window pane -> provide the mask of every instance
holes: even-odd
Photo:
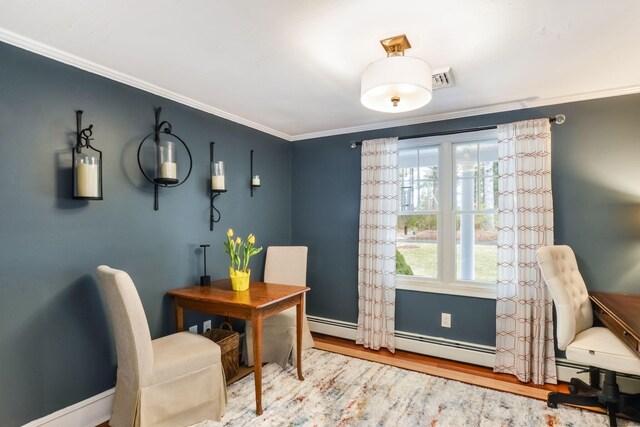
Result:
[[[464,211],[494,210],[497,202],[497,143],[493,141],[455,144],[455,162],[456,176],[455,189],[456,209]]]
[[[427,211],[438,211],[438,182],[434,179],[430,180],[422,180],[418,181],[419,189],[419,199],[418,210]]]
[[[417,211],[438,211],[438,163],[439,147],[420,147],[400,150],[399,159],[400,203],[400,212]]]
[[[398,215],[398,222],[396,232],[396,273],[400,275],[412,275],[433,278],[437,278],[437,265],[438,261],[437,252],[437,214],[431,214],[429,215]]]
[[[429,147],[423,147],[419,148],[419,159],[420,175],[420,179],[437,179],[439,156],[439,148],[436,146]]]
[[[497,219],[496,215],[483,215],[470,213],[456,214],[456,280],[496,283],[497,259],[497,231],[496,227]]]

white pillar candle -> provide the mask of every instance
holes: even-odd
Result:
[[[210,178],[212,178],[211,183],[212,181],[212,190],[225,190],[225,176],[223,175],[214,175]]]
[[[161,163],[159,178],[173,179],[177,179],[177,167],[176,163],[170,162],[165,162]]]
[[[252,186],[260,186],[260,177],[258,175],[254,175],[252,179]]]
[[[76,164],[76,174],[77,196],[80,197],[99,197],[99,172],[97,164],[88,164],[80,162]]]

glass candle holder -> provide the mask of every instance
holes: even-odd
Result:
[[[157,148],[158,146],[157,166],[155,182],[162,184],[174,184],[178,183],[177,174],[177,168],[175,144],[173,141],[163,140],[158,143]]]
[[[82,152],[75,155],[74,174],[75,174],[74,191],[74,197],[79,198],[95,198],[97,199],[102,197],[101,190],[101,160],[98,155],[94,155],[88,152]]]
[[[211,170],[212,170],[211,183],[211,189],[215,191],[222,191],[226,189],[225,185],[224,162],[222,161],[216,161],[218,162],[213,162]]]

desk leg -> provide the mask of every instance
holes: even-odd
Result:
[[[177,332],[180,332],[184,330],[184,326],[183,309],[181,305],[180,307],[178,300],[176,299],[174,303],[175,305],[175,310],[176,328]]]
[[[263,413],[261,400],[262,394],[262,323],[263,319],[260,313],[256,314],[254,313],[251,318],[253,329],[253,352],[255,391],[256,403],[256,411],[257,415],[261,415]]]
[[[302,372],[302,346],[303,324],[303,314],[304,294],[301,294],[299,303],[296,307],[296,341],[297,345],[296,347],[297,369],[298,376],[299,380],[304,380]]]

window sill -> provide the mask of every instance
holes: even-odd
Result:
[[[423,292],[444,294],[487,299],[497,299],[496,286],[483,284],[465,283],[448,283],[430,282],[426,279],[422,278],[402,277],[396,277],[396,289]]]

